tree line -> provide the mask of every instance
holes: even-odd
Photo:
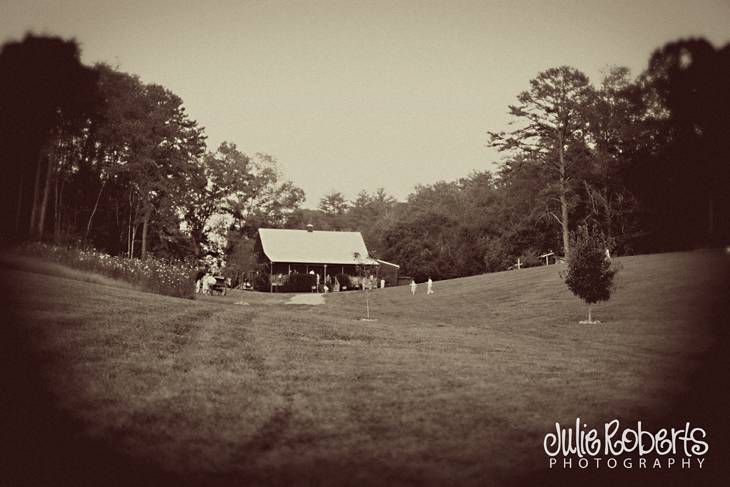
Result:
[[[318,211],[307,211],[300,220],[311,220],[320,228],[362,230],[369,248],[381,258],[401,264],[403,273],[423,280],[428,276],[447,278],[508,269],[520,258],[526,265],[537,264],[539,255],[551,251],[569,258],[571,235],[582,225],[599,235],[607,248],[618,254],[643,253],[722,245],[730,241],[730,52],[730,44],[718,50],[703,38],[671,42],[652,53],[646,69],[633,79],[627,67],[609,67],[595,85],[581,70],[565,66],[541,71],[508,108],[515,129],[509,132],[487,131],[486,142],[504,155],[497,172],[479,171],[456,181],[420,186],[401,204],[381,190],[374,194],[362,193],[350,203],[336,190],[322,198]]]
[[[5,43],[0,54],[0,154],[3,164],[2,191],[2,234],[10,236],[92,246],[116,255],[144,258],[151,254],[169,258],[199,257],[208,249],[213,215],[227,214],[230,229],[250,236],[258,224],[282,226],[288,213],[303,203],[304,191],[283,178],[274,158],[265,154],[246,155],[229,141],[212,150],[207,147],[205,131],[187,113],[181,98],[163,86],[145,83],[137,77],[105,64],[83,66],[76,41],[28,34],[22,41]]]
[[[225,253],[230,262],[243,268],[253,266],[252,241],[258,227],[301,228],[310,223],[320,230],[361,230],[369,249],[379,258],[400,264],[403,275],[441,279],[507,269],[517,261],[536,264],[537,256],[549,250],[569,257],[571,235],[580,225],[592,228],[612,251],[623,254],[684,249],[727,243],[730,233],[730,45],[717,49],[704,39],[679,40],[655,50],[644,71],[634,78],[626,67],[610,67],[595,84],[580,69],[564,66],[540,71],[508,109],[515,128],[510,131],[485,131],[485,142],[503,154],[497,172],[477,171],[456,181],[417,186],[405,201],[398,201],[381,189],[371,193],[363,190],[351,202],[335,189],[321,199],[318,209],[303,209],[304,192],[281,174],[273,157],[263,154],[247,155],[229,141],[208,149],[204,130],[186,112],[181,98],[162,86],[148,83],[105,64],[83,66],[75,41],[27,35],[22,41],[5,43],[0,54],[0,154],[4,167],[2,183],[2,234],[23,238],[80,242],[117,255],[197,258],[210,251]]]

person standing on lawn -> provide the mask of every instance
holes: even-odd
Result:
[[[427,295],[429,295],[434,294],[433,287],[433,282],[431,278],[432,277],[429,277],[427,283]]]
[[[200,268],[196,274],[195,279],[195,291],[197,295],[201,292],[202,284],[202,280],[206,273],[206,269],[204,268]]]
[[[414,295],[416,294],[417,285],[414,279],[412,279],[410,285],[411,294]]]

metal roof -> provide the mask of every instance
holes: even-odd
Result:
[[[386,266],[390,266],[398,268],[400,268],[400,266],[396,264],[380,259],[377,259],[377,261],[381,264],[385,264]]]
[[[262,228],[258,231],[264,254],[271,262],[279,262],[313,264],[356,264],[379,265],[375,259],[370,258],[362,236],[360,232],[315,231],[282,229],[272,229]]]

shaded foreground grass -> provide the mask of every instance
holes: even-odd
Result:
[[[163,297],[111,286],[97,286],[57,272],[46,275],[17,266],[5,272],[13,286],[4,295],[15,314],[14,327],[4,327],[18,372],[9,383],[17,394],[7,405],[22,451],[4,459],[17,480],[33,478],[49,485],[98,480],[154,484],[361,485],[481,485],[614,482],[616,471],[560,472],[548,470],[541,440],[557,421],[568,425],[578,417],[596,426],[616,417],[628,423],[640,420],[653,429],[699,422],[710,434],[711,449],[704,472],[623,472],[621,481],[716,485],[718,471],[724,473],[727,396],[726,308],[730,255],[707,251],[625,258],[613,301],[594,308],[601,325],[577,325],[585,306],[568,292],[558,275],[559,267],[530,269],[435,283],[436,294],[411,296],[407,288],[381,289],[370,294],[371,311],[378,321],[364,323],[365,305],[363,293],[333,293],[322,306],[280,306],[286,297],[252,293],[193,301]],[[28,438],[27,429],[36,430],[39,441]]]

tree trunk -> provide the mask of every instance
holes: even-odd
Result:
[[[30,236],[33,237],[34,236],[36,221],[36,217],[38,209],[39,199],[40,176],[41,168],[41,161],[45,153],[41,150],[39,153],[37,161],[33,196],[30,219],[28,228]]]
[[[49,154],[47,158],[47,166],[46,175],[42,199],[39,212],[39,219],[36,233],[39,238],[42,238],[44,230],[46,212],[47,208],[51,182],[53,177],[53,169],[52,158]]]
[[[147,258],[147,238],[148,234],[149,222],[151,216],[152,206],[148,205],[147,209],[145,211],[142,230],[141,255],[141,259],[144,260]]]
[[[562,236],[564,251],[564,255],[567,260],[570,256],[569,227],[568,217],[567,198],[566,194],[567,192],[565,181],[561,176],[560,188],[561,216]]]
[[[568,189],[567,184],[566,165],[562,137],[559,137],[559,147],[558,151],[560,176],[559,184],[561,211],[561,217],[562,235],[565,259],[568,259],[570,250],[569,231],[569,223],[568,210],[567,195]]]
[[[134,257],[134,251],[136,236],[137,228],[137,224],[132,224],[131,238],[130,242],[130,246],[129,257],[132,258]]]
[[[127,254],[130,259],[132,256],[132,226],[133,216],[132,214],[133,210],[132,201],[132,190],[130,187],[129,200],[129,215],[127,231]]]
[[[589,302],[588,307],[588,323],[592,323],[592,320],[591,305]]]
[[[129,219],[127,227],[126,243],[127,251],[127,256],[131,258],[131,211],[130,209]]]
[[[192,229],[190,233],[191,237],[191,242],[192,240],[194,254],[196,258],[200,258],[202,251],[203,231],[196,229]]]
[[[88,221],[87,224],[85,233],[84,238],[85,242],[87,240],[91,229],[94,216],[97,210],[101,195],[105,185],[106,178],[102,183],[99,191],[93,208]]]
[[[59,190],[59,228],[61,232],[65,231],[63,225],[65,221],[64,214],[63,198],[65,186],[65,180],[62,178]],[[67,233],[68,228],[66,228]]]

